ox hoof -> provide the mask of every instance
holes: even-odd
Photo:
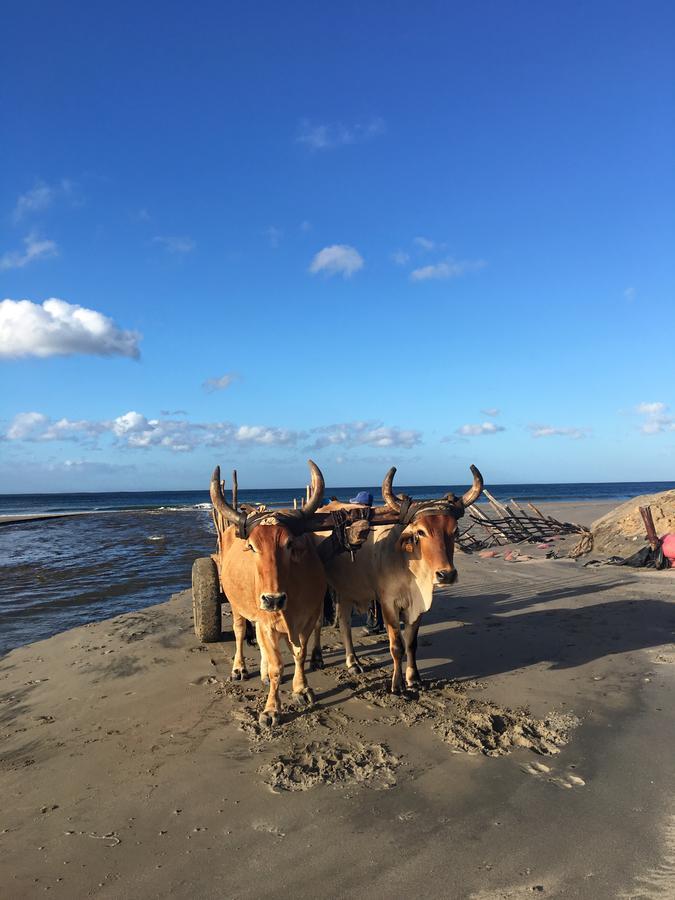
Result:
[[[239,681],[248,679],[248,671],[245,669],[233,668],[230,678],[231,681]]]
[[[268,687],[269,687],[270,683],[270,681],[269,676],[266,676],[262,677],[261,675],[261,682],[263,686]]]
[[[347,666],[348,672],[352,674],[364,674],[364,668],[357,660],[350,665]]]
[[[315,701],[315,696],[313,690],[308,687],[301,691],[293,693],[293,698],[298,705],[309,707],[313,705]]]
[[[310,671],[322,670],[325,666],[322,654],[319,650],[319,652],[314,651],[311,656],[310,663]]]
[[[392,684],[389,692],[393,695],[399,696],[403,694],[403,689],[401,684]]]
[[[406,685],[409,690],[416,690],[421,691],[425,689],[425,683],[418,674],[417,676],[406,680]]]
[[[259,724],[265,727],[274,727],[278,725],[280,721],[280,716],[278,712],[274,712],[262,711],[259,716]]]

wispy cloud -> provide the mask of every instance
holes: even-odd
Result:
[[[535,424],[531,424],[526,427],[533,438],[540,438],[560,436],[575,439],[581,439],[587,437],[591,429],[576,427],[556,427],[549,425]]]
[[[27,300],[6,299],[0,302],[0,357],[11,358],[30,356],[43,357],[80,354],[106,356],[117,355],[138,358],[141,335],[137,331],[122,330],[108,317],[97,311],[54,298],[40,304]]]
[[[303,220],[300,224],[300,230],[305,233],[311,231],[313,227],[312,223],[308,220]]]
[[[157,236],[153,238],[153,242],[159,244],[168,252],[175,255],[184,255],[190,253],[195,249],[196,245],[195,241],[191,238],[187,236]]]
[[[455,433],[461,436],[471,436],[490,435],[505,431],[505,427],[488,421],[488,422],[472,424],[471,423],[460,426]]]
[[[481,413],[489,417],[495,417],[499,416],[500,412],[499,408],[489,407],[490,408],[481,409]]]
[[[637,292],[634,286],[628,286],[624,291],[624,298],[629,302],[634,301],[637,295]]]
[[[31,216],[46,211],[58,198],[70,197],[73,201],[73,183],[67,179],[63,179],[57,184],[48,184],[39,180],[32,188],[18,197],[12,215],[12,220],[16,224]]]
[[[275,226],[270,226],[265,229],[264,234],[267,238],[271,247],[277,249],[279,245],[283,236],[283,232]]]
[[[32,262],[58,256],[58,246],[54,241],[40,238],[36,233],[30,233],[23,241],[25,250],[6,251],[0,258],[0,270],[7,270],[17,268],[22,268]]]
[[[239,379],[239,375],[236,373],[226,373],[219,377],[210,377],[203,382],[202,387],[209,393],[226,389]]]
[[[364,260],[354,247],[347,245],[331,245],[318,252],[314,257],[309,268],[310,273],[314,274],[323,273],[329,276],[341,275],[345,278],[349,278],[364,267]]]
[[[432,251],[437,248],[437,243],[433,240],[423,236],[418,236],[413,239],[413,243],[417,248],[426,252]]]
[[[391,254],[391,258],[393,262],[397,265],[401,266],[405,265],[409,262],[410,258],[410,253],[400,249]]]
[[[430,280],[444,280],[459,277],[470,272],[477,271],[485,267],[487,262],[480,260],[455,260],[449,258],[440,262],[421,267],[414,270],[410,273],[410,280],[416,282]]]
[[[311,448],[318,449],[330,446],[343,446],[348,447],[361,446],[410,448],[421,442],[421,432],[415,430],[386,426],[379,422],[368,421],[337,424],[313,429],[311,433],[317,436]]]
[[[366,142],[375,138],[384,133],[386,129],[384,121],[380,118],[373,118],[365,122],[346,125],[339,123],[329,123],[325,124],[313,123],[307,120],[302,120],[296,141],[304,145],[313,151],[334,149],[343,146]]]
[[[658,401],[652,402],[641,402],[635,409],[636,413],[644,417],[643,422],[640,429],[643,434],[650,435],[656,434],[664,432],[675,431],[675,417],[670,413],[669,408],[664,402]]]

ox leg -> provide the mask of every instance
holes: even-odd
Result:
[[[346,655],[345,661],[348,671],[358,674],[363,674],[363,669],[356,655],[353,644],[351,623],[352,603],[349,601],[340,600],[339,607],[339,621],[340,631]]]
[[[319,670],[324,668],[324,662],[321,645],[321,632],[323,620],[323,611],[319,616],[313,631],[313,647],[310,660],[310,670],[312,671]]]
[[[260,628],[257,633],[264,647],[268,662],[269,686],[269,692],[265,706],[259,717],[260,724],[270,727],[278,725],[280,720],[280,687],[282,671],[282,660],[279,647],[279,636],[278,632]]]
[[[246,633],[247,620],[233,609],[233,629],[235,636],[236,647],[231,674],[231,680],[243,680],[248,678],[248,673],[243,652]]]
[[[260,633],[260,624],[256,622],[255,625],[256,640],[260,651],[260,673],[261,681],[264,686],[269,686],[269,668],[268,659]]]
[[[398,610],[391,610],[388,605],[382,604],[383,615],[385,622],[389,639],[390,651],[393,662],[393,670],[391,686],[391,693],[399,695],[402,691],[403,685],[401,660],[403,655],[403,647],[401,639]]]
[[[294,699],[298,702],[306,706],[312,706],[315,700],[314,693],[307,683],[304,669],[308,643],[307,636],[300,636],[300,644],[296,645],[287,637],[289,646],[293,654],[295,667],[292,688]]]
[[[405,677],[406,683],[409,688],[417,687],[418,689],[423,686],[423,682],[417,667],[416,657],[418,634],[421,619],[421,615],[414,623],[405,623],[403,631],[403,639],[406,656],[406,664]]]

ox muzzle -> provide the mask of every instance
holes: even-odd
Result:
[[[458,573],[456,569],[452,568],[448,569],[436,570],[434,580],[434,585],[450,585],[455,583],[458,579]]]
[[[263,611],[274,612],[278,612],[285,609],[287,601],[287,594],[282,592],[280,593],[264,593],[260,595],[260,607]]]

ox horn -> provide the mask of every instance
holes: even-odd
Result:
[[[301,510],[304,517],[309,517],[318,509],[323,499],[325,484],[323,476],[318,466],[309,458],[308,463],[311,474],[311,485],[309,498]]]
[[[484,484],[482,475],[476,466],[472,464],[470,468],[473,475],[473,485],[461,498],[463,506],[466,508],[476,502],[482,493]]]
[[[391,467],[385,476],[382,486],[382,496],[389,508],[396,512],[400,512],[402,501],[394,494],[393,487],[393,479],[396,472],[396,467]]]
[[[216,466],[213,473],[210,486],[210,495],[213,506],[225,520],[235,525],[242,526],[246,519],[246,514],[235,509],[225,500],[221,489],[220,478],[220,467]]]

